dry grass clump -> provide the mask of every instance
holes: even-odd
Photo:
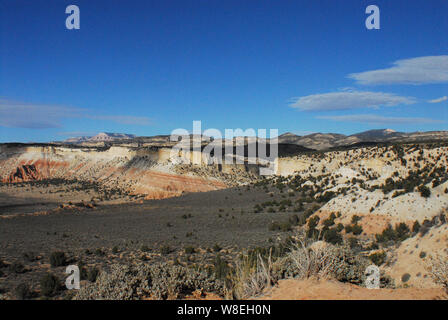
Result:
[[[272,251],[267,255],[262,255],[258,254],[254,259],[247,255],[238,261],[234,269],[230,276],[233,298],[240,299],[246,299],[258,295],[281,279],[290,278],[306,279],[307,278],[328,278],[335,279],[339,281],[363,284],[365,277],[364,273],[366,268],[370,263],[367,259],[356,254],[347,246],[332,245],[321,241],[315,242],[310,239],[305,237],[305,234],[300,234],[296,240],[290,247],[285,255],[276,259],[272,258]]]
[[[234,271],[230,276],[232,285],[231,294],[232,298],[241,299],[246,299],[260,294],[264,289],[269,287],[276,282],[275,276],[273,273],[273,265],[271,251],[266,259],[259,254],[256,257],[255,261],[246,255],[236,263]]]
[[[297,273],[296,278],[309,278],[313,277],[320,278],[332,278],[339,269],[343,268],[345,261],[341,259],[338,253],[339,248],[335,246],[326,244],[321,242],[317,242],[312,245],[308,245],[304,243],[297,245],[294,249],[290,251],[286,258],[290,260],[295,268]]]

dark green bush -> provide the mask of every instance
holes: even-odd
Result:
[[[160,250],[161,254],[165,255],[169,254],[173,252],[172,248],[166,245],[167,246],[162,246]]]
[[[413,225],[412,230],[412,232],[417,233],[418,233],[421,227],[420,223],[416,220]]]
[[[19,262],[15,262],[10,265],[9,266],[10,273],[11,272],[18,274],[25,273],[26,271],[26,270],[23,264]]]
[[[49,297],[53,296],[60,290],[61,286],[59,280],[56,276],[51,273],[47,273],[46,275],[41,278],[40,282],[41,290],[41,295]]]
[[[423,185],[418,188],[418,189],[422,197],[426,198],[430,197],[431,193],[430,189],[427,186]]]
[[[409,273],[406,273],[402,275],[401,279],[403,283],[404,283],[410,280],[411,276]]]
[[[52,252],[50,256],[50,263],[52,267],[54,267],[65,266],[67,263],[67,259],[65,254],[66,253],[57,251],[58,252]]]
[[[187,254],[191,254],[195,253],[195,248],[192,246],[189,246],[185,247],[185,253]]]
[[[227,263],[224,259],[221,258],[220,254],[218,254],[215,259],[214,264],[214,272],[217,279],[225,279],[230,270]]]
[[[323,235],[325,241],[329,243],[336,244],[342,244],[343,240],[342,236],[340,234],[335,228],[331,228],[331,229],[326,230]]]
[[[87,274],[87,280],[91,282],[95,282],[99,274],[99,270],[96,268],[94,267],[90,269],[89,270]]]
[[[24,260],[29,262],[33,262],[37,260],[38,260],[38,259],[37,255],[33,252],[29,251],[30,252],[25,252],[23,255]]]
[[[355,235],[359,235],[363,232],[363,228],[359,225],[358,224],[354,224],[352,227],[352,233]]]
[[[21,300],[23,300],[28,299],[32,297],[32,293],[30,288],[28,284],[24,283],[20,283],[14,290],[14,292],[16,299]]]
[[[377,252],[370,255],[368,257],[375,265],[380,266],[385,262],[386,258],[387,257],[386,252],[382,251],[378,252]]]

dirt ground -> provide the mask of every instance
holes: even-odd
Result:
[[[413,288],[385,289],[369,289],[350,284],[329,280],[318,280],[312,279],[304,280],[288,279],[279,281],[278,285],[265,292],[267,293],[257,298],[264,300],[444,300],[448,299],[448,294],[444,289],[440,288],[427,288],[429,289]]]

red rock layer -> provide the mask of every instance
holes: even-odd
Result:
[[[35,159],[37,160],[0,161],[0,165],[7,174],[3,174],[2,182],[11,183],[59,178],[70,180],[75,179],[89,181],[95,181],[109,187],[119,187],[133,194],[142,194],[146,195],[146,199],[161,199],[180,195],[185,192],[201,192],[220,189],[227,187],[226,183],[197,177],[179,175],[156,171],[149,168],[138,168],[116,165],[112,163],[101,163],[93,161],[84,161],[77,163],[72,163],[65,161],[52,161],[45,159]]]

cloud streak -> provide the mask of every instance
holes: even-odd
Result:
[[[296,98],[294,102],[289,105],[302,111],[320,111],[343,110],[363,108],[376,108],[382,106],[386,106],[409,105],[417,102],[415,98],[411,97],[406,97],[388,93],[364,91],[342,91],[338,92],[334,92],[321,94],[317,94]]]
[[[448,99],[447,95],[436,99],[430,100],[427,102],[432,103],[439,103],[445,101],[447,101]]]
[[[354,79],[358,84],[365,85],[403,84],[414,85],[441,83],[448,82],[448,55],[442,55],[438,56],[428,56],[399,60],[394,62],[392,67],[384,69],[373,70],[364,72],[348,74],[348,78]]]
[[[446,121],[425,118],[415,117],[416,118],[408,117],[388,117],[371,114],[363,114],[359,115],[352,115],[330,116],[320,116],[316,118],[335,121],[342,122],[351,122],[373,124],[421,124],[442,123]]]
[[[144,117],[139,117],[123,115],[105,115],[99,114],[95,115],[91,110],[83,108],[76,108],[56,105],[34,104],[30,104],[21,102],[17,102],[4,99],[0,99],[0,126],[5,127],[14,128],[41,129],[60,128],[64,119],[71,119],[75,118],[82,119],[88,119],[102,121],[108,121],[126,125],[138,125],[145,126],[151,124],[150,118]]]

